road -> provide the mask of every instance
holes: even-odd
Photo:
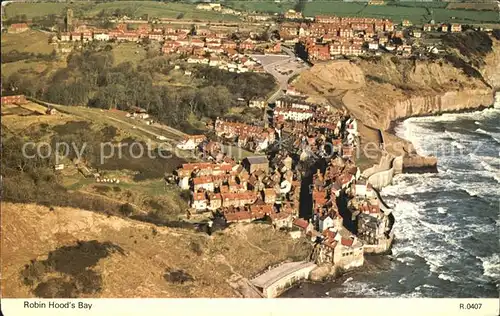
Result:
[[[133,124],[125,120],[119,119],[110,115],[106,115],[106,110],[99,111],[98,109],[94,109],[82,107],[78,107],[78,111],[86,112],[92,115],[98,114],[101,115],[106,116],[106,118],[128,126],[132,128],[146,133],[156,139],[165,138],[169,141],[176,144],[180,141],[152,131],[146,128],[139,126],[139,124]],[[34,99],[35,98],[27,98],[33,102],[38,103],[44,106],[50,106],[64,113],[68,113],[74,115],[78,115],[78,113],[74,113],[74,111],[71,111],[70,106],[63,105],[50,103]],[[180,131],[168,126],[156,123],[151,125],[159,129],[162,129],[171,134],[181,137],[185,136],[186,134]]]
[[[265,71],[275,77],[279,86],[278,90],[269,97],[267,101],[269,103],[273,103],[284,94],[283,90],[286,90],[288,85],[288,81],[295,75],[309,68],[307,64],[303,62],[299,62],[296,58],[294,51],[288,47],[282,46],[282,50],[287,54],[280,58],[276,55],[249,55],[252,57],[260,61]],[[278,69],[287,69],[287,71],[292,70],[290,74],[285,74]]]

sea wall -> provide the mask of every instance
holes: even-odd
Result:
[[[379,163],[367,169],[362,173],[363,177],[367,179],[367,182],[371,184],[374,188],[379,189],[391,184],[394,175],[403,172],[404,168],[404,158],[401,156],[395,157],[391,155],[383,155]]]
[[[389,252],[392,246],[392,243],[394,238],[394,234],[391,233],[389,238],[380,239],[378,244],[377,245],[373,245],[365,244],[363,249],[365,254],[384,254]]]
[[[394,168],[391,167],[390,169],[383,171],[378,172],[370,176],[367,181],[369,183],[376,189],[380,189],[391,184],[394,174]]]
[[[393,157],[389,155],[386,155],[382,156],[378,164],[374,165],[371,167],[363,171],[362,175],[363,177],[368,179],[369,178],[373,175],[380,172],[385,171],[391,168],[391,164],[394,157]]]
[[[289,262],[283,263],[270,269],[250,280],[253,286],[254,286],[262,292],[263,297],[273,298],[277,297],[287,289],[300,280],[309,279],[311,272],[318,266],[312,262],[302,261],[300,262]]]

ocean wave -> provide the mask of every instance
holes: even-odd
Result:
[[[457,279],[454,277],[450,275],[442,273],[441,272],[438,276],[439,279],[446,280],[452,282],[456,282]]]
[[[436,233],[444,235],[448,232],[454,229],[453,228],[452,226],[446,225],[435,224],[419,219],[417,219],[421,225]]]
[[[366,283],[351,281],[343,285],[342,291],[346,294],[359,295],[366,297],[396,297],[401,296],[397,293],[395,293],[384,290],[385,289],[375,287],[370,284]]]
[[[492,278],[497,282],[500,280],[500,257],[498,253],[496,253],[491,256],[487,257],[479,257],[479,258],[482,262],[483,269],[484,273],[483,272],[484,275]]]
[[[398,257],[395,259],[399,262],[406,264],[407,266],[411,266],[415,260],[414,258],[410,257]]]
[[[500,158],[495,157],[483,156],[479,156],[472,153],[468,155],[474,160],[479,162],[483,169],[488,172],[484,176],[492,178],[499,183],[500,183]]]
[[[483,159],[480,163],[483,167],[485,170],[489,171],[492,178],[499,183],[500,183],[500,169],[498,169],[494,167],[485,161]]]
[[[447,209],[442,207],[438,207],[437,209],[438,213],[442,214],[446,214],[447,213]]]
[[[474,131],[480,134],[488,136],[496,142],[500,144],[500,137],[498,133],[490,132],[487,131],[483,129],[479,128]]]
[[[426,123],[452,122],[456,121],[460,119],[474,119],[475,121],[479,121],[484,119],[488,119],[500,113],[500,106],[496,104],[492,107],[477,111],[462,113],[446,113],[441,115],[435,116],[430,116],[416,117],[410,118],[404,121],[410,124]]]
[[[455,141],[454,140],[451,144],[456,147],[460,149],[464,149],[465,148],[464,145],[463,145],[460,143]]]

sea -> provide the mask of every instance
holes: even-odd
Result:
[[[464,297],[498,298],[500,286],[500,232],[500,93],[496,94],[494,107],[480,111],[458,114],[446,114],[439,116],[410,118],[399,124],[395,130],[397,135],[411,141],[420,155],[435,155],[438,159],[438,173],[396,175],[392,184],[381,191],[384,201],[393,208],[396,220],[394,231],[396,238],[392,248],[392,254],[383,256],[366,256],[366,266],[347,273],[332,281],[322,283],[304,282],[283,293],[282,297],[421,297],[439,298]]]

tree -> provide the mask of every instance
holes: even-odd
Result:
[[[134,210],[133,206],[128,203],[122,204],[119,210],[121,214],[127,217],[131,216],[133,214]]]

